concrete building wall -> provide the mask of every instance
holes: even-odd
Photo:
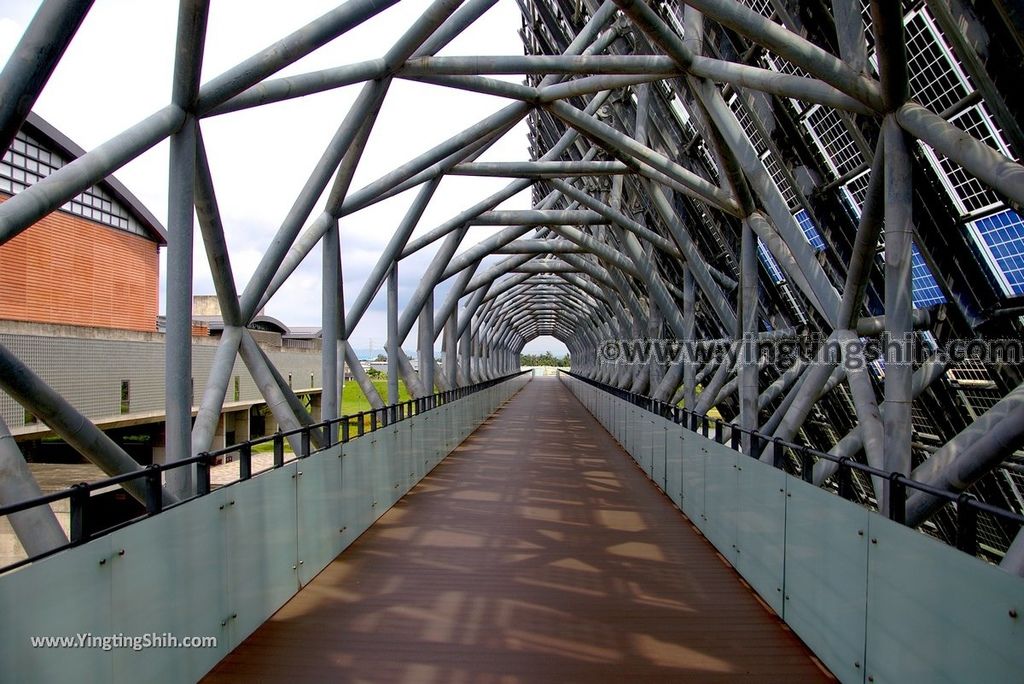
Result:
[[[49,215],[10,241],[0,246],[0,319],[42,322],[155,332],[158,306],[159,269],[158,244],[152,240],[59,211]]]
[[[0,343],[13,352],[84,415],[94,420],[128,414],[164,411],[164,335],[52,326],[39,326],[37,330],[25,324],[0,324]],[[267,348],[267,353],[284,378],[290,378],[295,391],[321,387],[321,362],[319,353]],[[193,406],[201,402],[216,349],[217,339],[193,337]],[[241,359],[237,357],[225,398],[225,402],[261,400],[261,395]],[[0,390],[0,415],[13,430],[26,425],[25,411],[10,397]],[[122,408],[122,381],[128,381],[128,404]]]

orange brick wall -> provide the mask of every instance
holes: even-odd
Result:
[[[159,268],[158,244],[151,240],[59,211],[51,214],[0,247],[0,319],[19,320],[155,332],[158,307]]]

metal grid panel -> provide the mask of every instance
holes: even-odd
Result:
[[[858,147],[842,119],[836,111],[822,106],[813,106],[804,120],[804,126],[835,176],[839,177],[855,169],[866,162]]]
[[[823,251],[826,246],[812,219],[806,210],[800,209],[795,216],[805,236],[812,247],[817,251]]]
[[[859,219],[862,212],[862,207],[865,200],[868,186],[870,181],[869,176],[869,171],[865,172],[855,177],[842,186],[843,197],[854,215]]]
[[[1007,210],[968,224],[972,235],[995,272],[1001,276],[1000,281],[1006,292],[1018,295],[1024,294],[1024,219],[1014,210]]]
[[[758,240],[758,255],[773,282],[777,284],[786,279],[779,265],[761,240]]]
[[[973,91],[967,77],[953,53],[945,42],[930,15],[924,9],[908,16],[905,21],[908,64],[911,94],[913,99],[935,112],[942,112],[955,105]]]
[[[947,301],[946,298],[916,245],[912,245],[912,272],[913,302],[915,307],[925,307]]]
[[[940,171],[940,177],[960,211],[969,214],[986,211],[1001,205],[998,195],[956,163],[930,149],[925,147],[927,157]],[[980,105],[974,105],[949,121],[979,140],[1009,156],[1009,151],[996,133],[990,119]]]

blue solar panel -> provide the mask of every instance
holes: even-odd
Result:
[[[805,236],[812,247],[817,251],[821,251],[825,249],[825,244],[810,216],[805,210],[800,210],[795,216]]]
[[[777,284],[781,282],[785,279],[781,269],[762,241],[758,239],[758,253],[759,257],[769,274],[773,282]]]
[[[912,243],[912,299],[915,307],[926,307],[934,304],[946,302],[946,298],[924,260],[916,245]]]
[[[1024,294],[1024,219],[1014,210],[1007,210],[976,221],[973,225],[979,236],[990,251],[992,259],[1014,294]]]

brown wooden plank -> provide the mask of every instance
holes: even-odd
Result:
[[[478,430],[375,525],[211,672],[208,682],[263,681],[469,682],[736,681],[829,681],[797,637],[761,604],[711,546],[648,480],[610,436],[555,378],[537,378]]]

